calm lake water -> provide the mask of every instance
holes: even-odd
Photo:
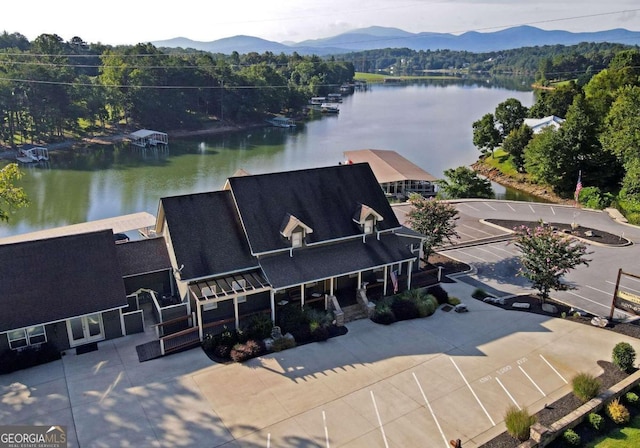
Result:
[[[507,98],[516,98],[527,107],[533,105],[534,97],[532,91],[519,91],[496,87],[488,83],[441,82],[404,85],[374,85],[369,90],[346,97],[340,107],[340,114],[333,116],[314,116],[311,121],[292,130],[265,127],[226,135],[179,139],[171,138],[168,151],[156,153],[132,148],[125,144],[93,147],[81,152],[52,152],[48,166],[26,167],[22,183],[31,201],[31,206],[12,215],[10,222],[0,225],[0,237],[142,211],[156,214],[160,197],[221,189],[226,178],[241,168],[253,174],[332,165],[344,160],[343,151],[368,148],[394,150],[437,177],[442,177],[444,169],[473,164],[480,152],[472,145],[472,124]],[[528,201],[529,197],[497,186],[497,194],[510,198]]]

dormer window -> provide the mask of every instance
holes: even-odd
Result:
[[[313,229],[291,214],[287,214],[284,220],[280,230],[281,235],[291,241],[291,248],[299,248],[303,246],[305,237],[309,234],[313,233]]]
[[[369,235],[374,233],[378,222],[383,221],[383,216],[378,213],[370,207],[364,204],[359,204],[352,220],[361,226],[364,235]]]

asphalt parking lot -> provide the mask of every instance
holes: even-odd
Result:
[[[365,319],[348,324],[349,332],[343,336],[258,358],[244,364],[214,365],[199,348],[139,364],[134,350],[140,334],[101,343],[99,350],[81,355],[68,354],[60,361],[0,377],[0,420],[5,424],[67,425],[71,446],[93,447],[134,446],[261,447],[396,447],[419,446],[448,448],[448,440],[460,438],[465,448],[476,447],[504,431],[503,415],[509,404],[528,408],[532,413],[570,391],[569,380],[578,372],[600,373],[597,360],[609,360],[615,343],[626,340],[639,349],[637,340],[567,320],[503,310],[470,298],[473,286],[460,282],[443,284],[450,294],[461,298],[471,310],[467,313],[437,311],[432,317],[382,326]]]

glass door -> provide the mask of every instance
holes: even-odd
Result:
[[[74,318],[67,320],[67,324],[70,344],[71,348],[72,347],[104,339],[104,332],[101,314],[97,313],[91,315]]]

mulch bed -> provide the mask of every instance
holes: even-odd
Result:
[[[609,246],[625,246],[630,244],[630,241],[620,235],[616,235],[596,229],[580,226],[573,230],[570,224],[562,223],[544,223],[554,228],[559,232],[565,233],[569,236],[574,236],[591,242],[598,243]],[[517,227],[524,226],[532,228],[540,225],[540,222],[510,220],[488,219],[484,221],[497,225],[506,229],[512,230]]]

